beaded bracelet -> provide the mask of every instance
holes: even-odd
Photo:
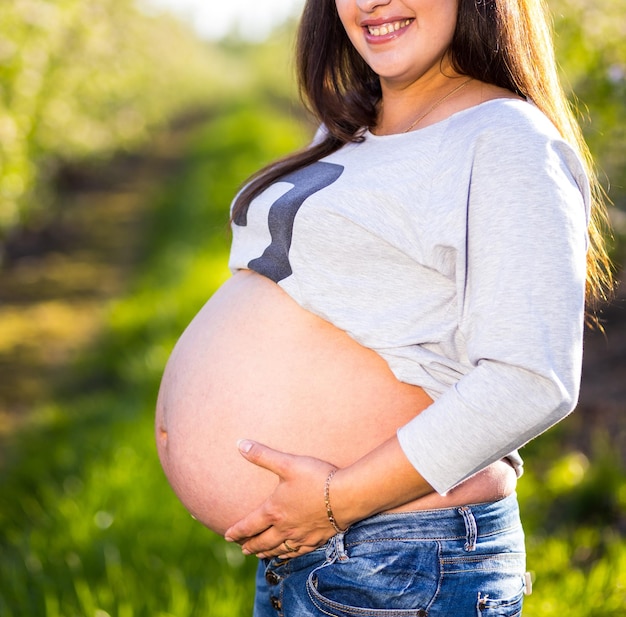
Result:
[[[324,490],[324,498],[327,516],[330,523],[336,532],[342,534],[348,531],[349,527],[344,530],[340,529],[337,524],[333,514],[330,502],[329,492],[330,488],[330,483],[337,470],[338,469],[333,469],[329,474],[326,480]]]

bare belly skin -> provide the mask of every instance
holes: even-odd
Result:
[[[402,426],[432,402],[421,388],[399,382],[378,354],[359,345],[342,331],[300,307],[272,281],[247,270],[229,279],[211,298],[186,329],[172,352],[164,373],[157,404],[156,437],[160,461],[174,491],[194,517],[219,534],[263,502],[276,485],[276,476],[243,460],[235,445],[240,438],[249,438],[289,453],[315,456],[342,467],[350,464],[390,437]],[[516,475],[506,463],[498,462],[442,497],[434,493],[401,508],[406,510],[445,507],[500,498],[514,489]],[[323,487],[318,487],[317,495],[323,508]]]

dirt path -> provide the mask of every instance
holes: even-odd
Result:
[[[58,206],[60,214],[52,225],[36,233],[24,234],[11,244],[0,274],[0,439],[22,424],[36,418],[34,411],[45,405],[57,387],[66,380],[72,363],[91,345],[100,332],[109,303],[124,292],[142,252],[142,230],[153,199],[166,178],[175,172],[190,132],[186,123],[161,133],[144,154],[118,157],[110,163],[67,170],[62,178]]]

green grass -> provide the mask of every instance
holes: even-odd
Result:
[[[228,203],[241,181],[261,164],[305,142],[302,126],[277,111],[236,105],[199,129],[190,144],[183,168],[174,180],[159,189],[146,233],[148,249],[129,293],[111,306],[102,340],[76,365],[74,383],[38,412],[35,420],[8,442],[0,475],[0,616],[5,617],[231,617],[251,615],[255,562],[191,519],[172,493],[159,466],[153,440],[153,411],[161,373],[173,344],[192,317],[228,274],[226,264],[229,236],[227,228]],[[626,505],[626,475],[617,455],[599,442],[594,458],[561,447],[559,428],[530,445],[525,452],[529,471],[518,488],[528,534],[529,566],[535,577],[535,594],[527,600],[526,617],[616,617],[626,613],[626,543],[623,536]]]

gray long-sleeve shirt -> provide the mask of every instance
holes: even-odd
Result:
[[[252,268],[275,281],[302,306],[344,330],[361,344],[381,354],[399,380],[423,387],[435,402],[397,432],[402,448],[413,465],[440,494],[507,454],[521,473],[521,461],[512,452],[571,412],[577,400],[581,366],[589,190],[585,172],[576,154],[535,106],[518,100],[497,99],[457,113],[442,122],[405,134],[377,136],[365,131],[362,143],[350,144],[319,162],[282,179],[260,195],[234,223],[230,269]]]

